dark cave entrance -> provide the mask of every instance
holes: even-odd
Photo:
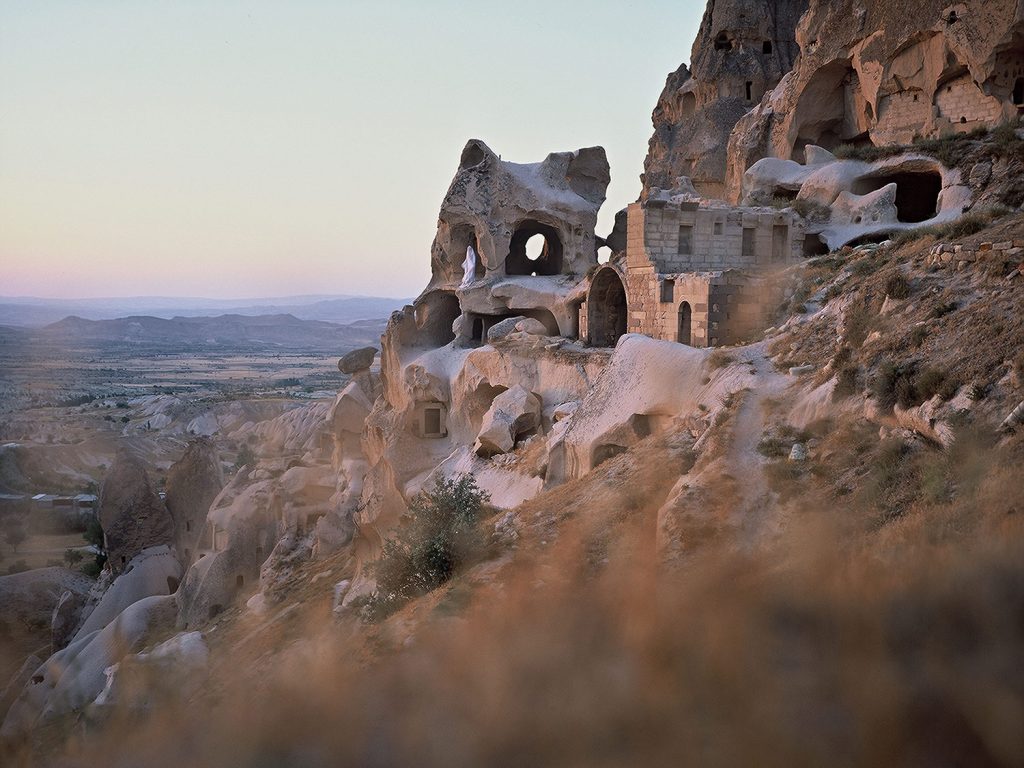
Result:
[[[506,262],[506,274],[513,275],[551,276],[561,274],[563,267],[563,246],[558,231],[552,226],[535,221],[525,221],[518,226],[511,239],[509,252]]]
[[[919,223],[932,218],[937,214],[938,198],[942,188],[942,177],[936,170],[922,172],[897,172],[862,178],[855,183],[853,191],[857,194],[862,195],[875,191],[891,183],[897,183],[896,199],[897,217],[901,223]]]
[[[588,299],[588,320],[590,345],[598,347],[613,347],[620,337],[626,333],[627,323],[627,299],[624,284],[615,269],[606,267],[600,270],[593,280]]]

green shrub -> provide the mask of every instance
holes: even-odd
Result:
[[[69,548],[65,550],[63,557],[64,561],[69,569],[84,559],[84,556],[82,552],[75,549]]]
[[[386,616],[410,599],[429,592],[447,581],[464,566],[480,555],[486,543],[476,523],[490,496],[480,489],[472,475],[463,475],[453,479],[439,477],[432,490],[421,492],[410,504],[410,521],[401,528],[395,537],[384,543],[380,559],[371,567],[377,581],[377,593],[369,604],[371,614],[377,617]]]

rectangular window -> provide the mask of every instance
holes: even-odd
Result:
[[[672,303],[674,300],[674,287],[675,281],[672,279],[665,279],[662,281],[661,292],[661,302],[666,303]]]
[[[772,262],[777,263],[787,261],[789,246],[789,227],[785,225],[775,225],[773,229],[772,254]]]
[[[424,433],[427,435],[437,435],[441,434],[441,408],[428,408],[424,410]]]
[[[753,228],[744,228],[742,234],[742,256],[744,257],[751,258],[755,256],[755,242],[756,230]]]
[[[721,222],[715,222],[713,230],[716,236],[722,235],[723,231],[723,226]]]
[[[678,255],[693,255],[693,226],[680,226],[678,240]]]

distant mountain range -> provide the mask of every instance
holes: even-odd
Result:
[[[385,326],[385,318],[365,320],[343,325],[324,321],[300,319],[290,314],[256,315],[227,314],[214,317],[183,317],[163,318],[148,316],[132,316],[113,319],[94,320],[70,316],[40,328],[0,327],[0,345],[17,345],[64,346],[78,348],[116,344],[120,346],[145,346],[179,350],[242,349],[264,349],[278,347],[289,350],[313,349],[340,350],[365,345],[377,345]]]
[[[290,315],[297,319],[345,324],[366,320],[386,319],[392,311],[408,303],[409,299],[337,295],[312,295],[249,299],[220,299],[165,297],[144,297],[77,299],[49,299],[29,297],[0,297],[0,325],[23,327],[42,327],[72,316],[86,320],[107,320],[143,316],[166,319],[196,317],[210,317],[227,313],[237,316],[271,316]]]

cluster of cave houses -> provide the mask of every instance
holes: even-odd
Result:
[[[684,177],[675,191],[660,191],[618,213],[613,233],[604,239],[593,234],[608,178],[603,148],[553,154],[540,164],[520,165],[502,161],[480,142],[470,141],[442,209],[433,257],[434,279],[414,305],[415,333],[398,343],[420,348],[479,347],[494,339],[494,329],[512,318],[529,318],[538,332],[586,347],[611,348],[625,334],[638,334],[695,347],[727,345],[749,340],[762,332],[784,298],[776,276],[804,255],[805,223],[791,208],[739,207],[700,198]],[[419,437],[446,437],[447,404],[421,403],[414,428]]]

